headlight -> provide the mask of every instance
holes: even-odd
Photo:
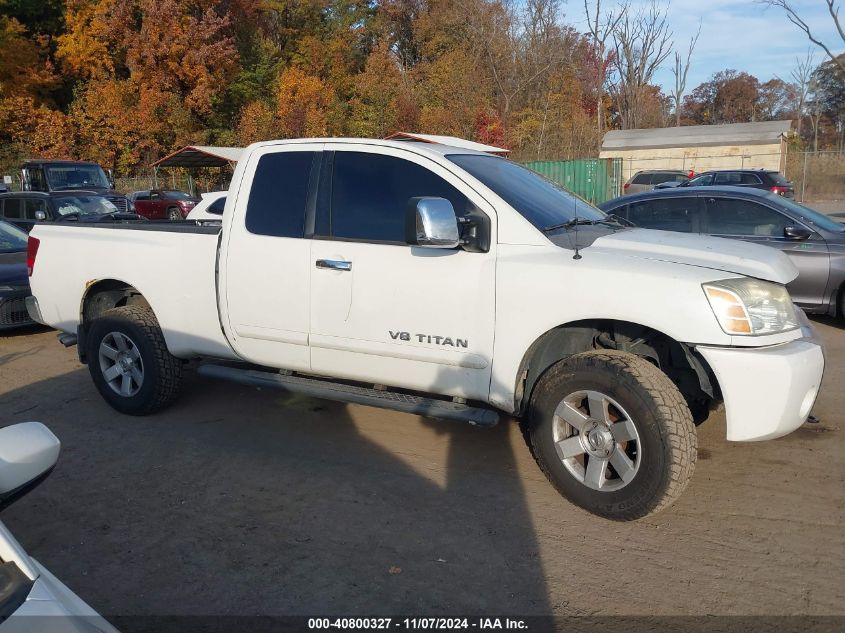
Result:
[[[798,328],[798,321],[792,301],[785,287],[781,285],[750,278],[737,278],[703,284],[703,289],[722,329],[726,334],[752,336],[774,334]]]

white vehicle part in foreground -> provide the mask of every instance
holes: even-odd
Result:
[[[807,419],[818,394],[825,364],[823,348],[815,332],[803,312],[795,307],[802,326],[803,338],[770,347],[747,349],[698,346],[697,350],[705,358],[715,374],[722,391],[727,419],[727,440],[732,441],[755,441],[772,439],[788,434],[802,425]]]

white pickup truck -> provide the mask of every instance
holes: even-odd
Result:
[[[30,237],[31,316],[62,331],[65,344],[77,343],[100,395],[119,412],[140,416],[165,408],[178,395],[184,361],[200,358],[199,374],[487,426],[497,423],[500,412],[521,419],[538,464],[560,492],[577,505],[612,520],[637,519],[666,507],[681,494],[692,474],[697,452],[696,427],[714,406],[725,402],[728,440],[763,440],[787,434],[805,422],[816,399],[824,368],[823,348],[783,286],[797,275],[788,258],[774,249],[716,238],[628,228],[536,174],[504,158],[444,145],[360,139],[310,139],[257,143],[246,149],[235,171],[220,226],[165,223],[36,226]]]

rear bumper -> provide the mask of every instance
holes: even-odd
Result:
[[[805,321],[802,338],[779,345],[761,348],[723,348],[698,346],[697,349],[707,361],[715,374],[724,398],[727,421],[727,439],[731,441],[756,441],[776,438],[787,434],[799,427],[807,420],[820,389],[825,363],[824,350],[820,340],[811,326]]]

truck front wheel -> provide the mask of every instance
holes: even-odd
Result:
[[[687,486],[693,471],[697,453],[697,435],[690,412],[681,393],[668,377],[649,362],[629,353],[609,350],[577,354],[559,362],[546,371],[532,393],[527,419],[527,434],[535,459],[550,481],[568,500],[593,513],[614,520],[634,520],[657,512],[673,503]]]
[[[169,353],[157,320],[149,308],[141,306],[126,306],[108,310],[92,322],[87,337],[87,355],[89,371],[100,394],[113,408],[122,413],[132,415],[146,415],[165,408],[176,398],[181,387],[182,369],[181,362]]]

